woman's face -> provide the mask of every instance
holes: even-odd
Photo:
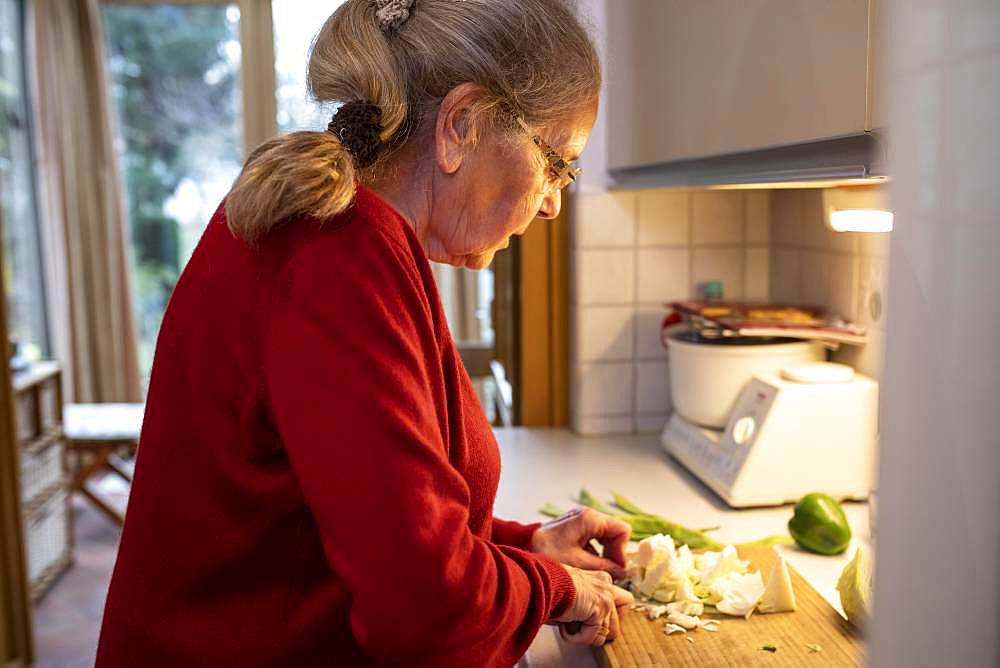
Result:
[[[496,252],[509,246],[511,235],[522,235],[535,218],[553,219],[560,213],[562,195],[542,153],[526,132],[518,131],[508,134],[493,133],[482,138],[464,154],[457,169],[453,173],[445,175],[434,184],[433,208],[424,239],[430,260],[478,270],[490,264]],[[531,128],[567,161],[574,161],[580,156],[592,130],[597,111],[596,105],[574,120],[546,127]]]

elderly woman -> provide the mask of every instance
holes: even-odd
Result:
[[[347,0],[320,30],[309,61],[309,86],[318,100],[342,103],[325,132],[296,132],[258,146],[208,228],[177,286],[161,327],[132,494],[107,603],[97,660],[98,666],[199,665],[404,665],[510,666],[523,654],[543,623],[557,623],[569,641],[599,645],[618,634],[618,609],[632,599],[610,581],[622,568],[628,527],[592,511],[577,511],[544,526],[516,524],[491,517],[501,467],[496,443],[449,333],[427,259],[479,269],[537,217],[554,218],[595,119],[600,76],[596,53],[566,0]],[[604,545],[603,558],[586,549],[594,538]]]

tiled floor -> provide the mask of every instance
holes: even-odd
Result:
[[[35,636],[36,666],[48,668],[71,668],[93,666],[105,598],[113,567],[120,534],[119,529],[79,497],[73,503],[75,522],[74,564],[55,584],[36,606],[33,619]]]

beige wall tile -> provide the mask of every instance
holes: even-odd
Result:
[[[798,223],[800,227],[801,246],[808,249],[819,250],[830,249],[832,230],[827,230],[822,202],[822,190],[808,189],[796,191],[796,195],[799,200],[798,207]]]
[[[635,427],[633,415],[615,416],[592,416],[574,415],[571,421],[571,427],[576,434],[584,436],[590,436],[633,433]]]
[[[771,231],[770,244],[777,246],[834,251],[853,254],[859,252],[863,237],[872,235],[835,232],[827,224],[823,198],[823,190],[818,189],[773,190],[771,202]]]
[[[802,276],[802,251],[793,249],[771,247],[770,298],[773,302],[783,303],[796,303],[800,300]]]
[[[665,414],[639,414],[635,416],[635,431],[639,433],[658,433],[662,432],[670,418],[670,413]]]
[[[691,296],[690,277],[690,252],[686,249],[640,249],[637,254],[638,258],[638,299],[639,303],[657,304],[673,300],[687,298]]]
[[[744,234],[742,192],[736,191],[709,191],[692,193],[692,242],[697,245],[709,245],[742,243]]]
[[[667,310],[664,306],[650,307],[638,307],[636,317],[636,355],[639,360],[653,360],[666,359],[667,353],[661,342],[660,332],[663,319],[667,314]]]
[[[831,356],[833,361],[851,366],[858,372],[880,381],[884,365],[885,343],[885,334],[883,330],[875,328],[868,332],[868,343],[863,346],[844,345]]]
[[[867,234],[858,234],[858,250],[861,255],[865,256],[883,258],[889,257],[891,238],[891,233],[869,233]]]
[[[635,348],[635,325],[634,308],[630,306],[621,307],[587,306],[579,309],[576,321],[578,324],[575,349],[577,357],[580,361],[609,360],[633,360]]]
[[[857,317],[860,324],[867,327],[879,327],[883,326],[888,307],[888,259],[878,258],[860,258],[858,272],[859,276],[858,291],[858,310]]]
[[[573,239],[577,248],[608,247],[633,247],[636,237],[636,209],[637,193],[628,191],[590,192],[576,194],[574,213],[575,222]]]
[[[847,254],[854,255],[858,254],[861,242],[861,238],[868,235],[858,233],[842,232],[835,231],[831,228],[825,228],[825,232],[827,237],[826,245],[826,249]]]
[[[722,281],[724,299],[742,299],[744,294],[744,250],[740,247],[733,248],[697,248],[692,251],[692,267],[693,291],[697,293],[700,285],[709,281]]]
[[[830,263],[829,270],[827,277],[828,283],[827,291],[828,297],[827,306],[834,313],[852,322],[857,321],[858,260],[855,256],[836,254],[831,254],[829,259]]]
[[[828,304],[828,298],[830,254],[823,251],[803,251],[802,258],[800,300],[807,305],[826,308]]]
[[[748,244],[769,244],[771,215],[771,190],[749,190],[744,193],[746,233],[744,238]]]
[[[635,253],[632,249],[624,250],[582,250],[576,252],[575,273],[576,303],[580,305],[603,304],[631,304],[635,297]]]
[[[636,365],[637,380],[636,385],[636,413],[668,413],[673,409],[670,397],[669,369],[667,362],[641,362]]]
[[[802,199],[797,190],[775,190],[772,194],[771,206],[772,210],[772,223],[770,233],[770,242],[772,246],[799,248],[802,244],[802,231],[800,209],[800,203]]]
[[[666,190],[651,190],[638,192],[638,242],[640,246],[686,246],[690,241],[691,216],[690,211],[690,193]]]
[[[634,389],[635,365],[631,361],[620,363],[607,363],[585,364],[577,368],[577,383],[578,393],[575,403],[575,412],[579,415],[601,415],[632,414],[634,410]]]
[[[770,252],[767,247],[750,247],[745,250],[745,261],[744,298],[750,300],[767,301],[769,297]]]

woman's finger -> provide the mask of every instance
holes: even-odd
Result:
[[[626,523],[618,519],[588,508],[576,521],[577,529],[588,543],[592,539],[596,539],[603,547],[603,555],[623,567],[625,563],[625,550],[631,534],[631,527]]]
[[[594,537],[602,544],[604,557],[622,566],[625,564],[625,552],[631,533],[631,527],[622,521],[609,517],[605,520],[603,530],[600,535]]]
[[[594,645],[598,643],[603,644],[603,639],[598,637],[602,635],[606,636],[606,632],[602,634],[603,620],[607,615],[603,601],[597,600],[591,608],[586,619],[582,620],[582,625],[578,633],[572,634],[568,632],[562,636],[570,642],[577,644],[590,645]]]
[[[592,640],[592,644],[599,647],[605,644],[611,636],[612,629],[610,625],[610,619],[614,611],[614,607],[607,605],[606,601],[602,601],[601,609],[602,613],[599,619],[599,626],[595,629]]]
[[[621,624],[617,608],[612,608],[612,610],[608,617],[606,622],[609,627],[609,632],[608,639],[612,640],[618,637],[621,631]]]
[[[569,643],[581,645],[594,645],[598,646],[604,642],[602,639],[598,645],[599,636],[605,638],[607,637],[601,633],[601,626],[590,626],[582,625],[575,632],[570,623],[561,623],[559,626],[560,637],[565,641]]]
[[[614,606],[618,608],[632,605],[636,602],[632,593],[620,587],[612,585],[612,593],[614,601]]]
[[[572,565],[587,570],[605,572],[615,579],[624,577],[624,570],[621,566],[610,560],[590,553],[583,549],[573,550],[572,557]]]

